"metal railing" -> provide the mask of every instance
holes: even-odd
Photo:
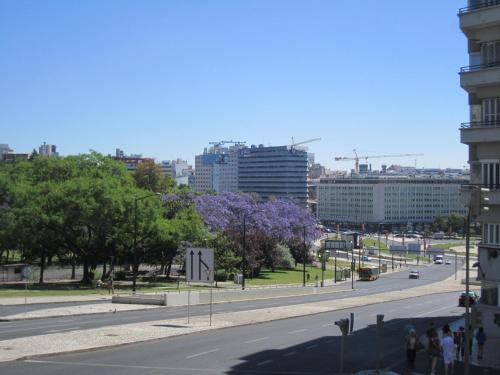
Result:
[[[460,69],[460,73],[464,73],[482,70],[485,69],[497,67],[500,67],[500,61],[496,61],[494,62],[486,63],[462,67]]]
[[[473,122],[461,123],[460,129],[482,128],[495,128],[500,127],[500,121],[477,121]]]
[[[489,0],[483,2],[479,4],[469,6],[465,7],[459,9],[459,14],[463,14],[472,11],[485,8],[492,6],[500,5],[500,0]]]

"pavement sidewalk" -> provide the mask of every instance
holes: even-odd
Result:
[[[22,358],[68,352],[83,351],[159,339],[220,328],[261,323],[278,320],[333,311],[428,295],[432,293],[442,293],[461,290],[462,286],[452,277],[440,282],[402,290],[349,298],[323,301],[290,306],[285,306],[237,312],[223,313],[214,315],[212,320],[213,324],[209,326],[209,316],[193,316],[188,324],[185,318],[172,319],[111,326],[92,329],[57,333],[0,341],[0,361],[9,361]]]
[[[105,294],[94,294],[92,295],[80,295],[51,296],[29,297],[12,297],[0,298],[0,306],[23,305],[26,303],[29,304],[43,304],[54,303],[75,302],[100,301],[111,300],[111,295]]]

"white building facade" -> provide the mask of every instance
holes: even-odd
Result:
[[[318,218],[324,222],[367,224],[420,224],[431,223],[436,217],[447,216],[453,213],[465,214],[465,210],[460,201],[460,189],[463,179],[396,177],[375,177],[347,177],[321,178],[318,190]]]

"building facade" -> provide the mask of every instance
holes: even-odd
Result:
[[[243,146],[237,146],[225,147],[217,146],[206,149],[203,154],[195,156],[194,187],[195,192],[206,193],[212,191],[219,193],[228,191],[233,192],[238,191],[238,163],[239,151]]]
[[[39,145],[39,155],[46,156],[58,156],[58,154],[56,150],[56,146],[55,145],[47,144],[44,141],[43,143],[40,147]]]
[[[431,223],[436,217],[447,216],[453,213],[465,214],[465,209],[460,202],[460,190],[464,180],[451,178],[405,177],[400,176],[396,177],[374,176],[368,177],[328,177],[320,179],[318,191],[318,218],[324,222],[352,224],[420,224]]]
[[[298,204],[304,207],[307,207],[308,191],[307,181],[308,167],[308,155],[306,151],[300,150],[286,146],[266,147],[260,145],[242,149],[240,153],[238,171],[238,187],[239,191],[247,193],[255,193],[263,200],[268,200],[272,198],[287,198],[292,199]]]
[[[470,63],[460,71],[460,85],[467,92],[470,117],[460,128],[460,141],[469,146],[470,186],[464,187],[464,191],[475,192],[467,202],[473,214],[471,218],[482,225],[482,240],[478,245],[478,278],[481,282],[481,302],[477,307],[482,313],[482,322],[489,336],[500,337],[500,327],[494,324],[494,314],[500,314],[499,302],[500,298],[500,5],[499,1],[470,0],[465,8],[459,10],[460,28],[466,37]],[[488,196],[488,210],[483,209],[482,197]],[[490,190],[485,192],[480,187]]]

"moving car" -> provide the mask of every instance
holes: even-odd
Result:
[[[362,261],[367,261],[367,262],[371,261],[371,257],[365,255],[363,256],[362,257]]]
[[[451,263],[451,261],[449,260],[445,260],[445,265],[450,265]]]
[[[434,258],[434,264],[443,264],[444,260],[443,262],[443,256],[441,255],[436,255]]]
[[[477,293],[473,291],[469,291],[469,306],[471,306],[475,304],[479,299],[479,297]],[[466,300],[467,296],[467,293],[463,291],[459,298],[459,306],[465,307]]]
[[[420,275],[419,276],[419,271],[411,270],[409,274],[409,279],[419,279]]]

